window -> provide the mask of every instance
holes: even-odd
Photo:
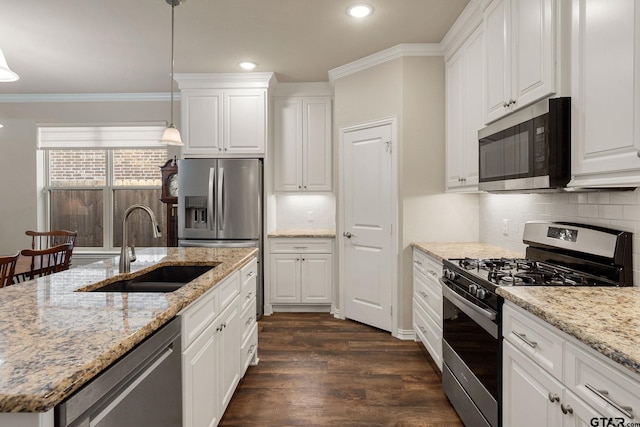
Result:
[[[79,231],[76,245],[79,250],[98,252],[112,251],[121,246],[122,238],[122,219],[127,207],[136,204],[147,205],[152,209],[161,228],[166,231],[164,206],[161,201],[161,178],[160,167],[166,162],[168,155],[166,147],[157,142],[162,132],[163,127],[102,127],[98,128],[40,128],[41,172],[43,184],[43,218],[47,229],[63,229]],[[138,210],[131,213],[128,222],[129,242],[137,247],[164,246],[166,240],[153,238],[150,219],[145,212]]]

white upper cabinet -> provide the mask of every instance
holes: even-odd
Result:
[[[477,191],[478,179],[478,130],[484,126],[484,113],[483,78],[484,74],[483,59],[483,31],[480,25],[451,58],[446,62],[447,136],[446,153],[447,159],[447,191]]]
[[[316,192],[332,190],[332,166],[331,156],[332,128],[331,109],[332,101],[330,97],[288,97],[275,99],[274,104],[274,166],[275,191],[309,191]]]
[[[557,15],[556,0],[496,0],[489,5],[484,13],[486,84],[486,123],[491,122],[509,113],[554,93],[556,89],[556,36],[555,38]]]
[[[264,157],[266,144],[267,114],[266,104],[267,100],[267,90],[273,73],[256,73],[252,74],[180,74],[176,76],[181,92],[181,103],[182,107],[181,128],[182,137],[185,144],[182,150],[183,157]]]
[[[573,0],[572,49],[572,180],[568,185],[579,187],[620,187],[640,185],[640,69],[638,63],[640,59],[640,4],[635,0]]]

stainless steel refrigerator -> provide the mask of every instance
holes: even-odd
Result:
[[[263,195],[263,167],[261,159],[186,159],[178,161],[178,245],[184,247],[259,247],[258,268],[257,314],[261,317],[263,310],[263,272],[262,217]]]

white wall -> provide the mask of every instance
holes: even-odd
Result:
[[[525,246],[522,242],[523,227],[526,221],[541,220],[567,221],[608,227],[634,233],[633,246],[634,278],[634,286],[640,286],[640,190],[628,192],[600,192],[578,193],[536,194],[485,194],[480,197],[480,241],[503,247],[524,253]],[[503,219],[508,220],[508,233],[503,234]]]
[[[394,59],[335,80],[335,130],[350,126],[396,116],[398,123],[398,234],[398,329],[410,330],[412,326],[411,300],[412,294],[411,241],[478,241],[478,196],[473,194],[445,194],[445,98],[444,87],[445,71],[443,58],[438,56],[422,56]],[[337,133],[334,137],[335,156],[341,152]],[[339,237],[336,246],[340,252],[342,242]],[[338,160],[334,156],[334,165],[338,165]],[[337,176],[334,182],[340,183]]]

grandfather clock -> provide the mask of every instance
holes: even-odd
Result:
[[[177,216],[178,192],[178,168],[175,156],[173,159],[168,160],[164,165],[160,167],[162,176],[162,187],[161,202],[166,203],[166,247],[176,247],[178,236],[177,230],[178,224]]]

